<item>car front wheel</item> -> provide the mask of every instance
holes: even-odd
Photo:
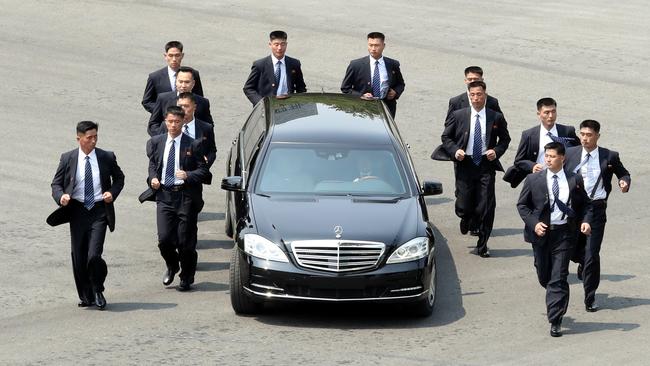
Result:
[[[418,317],[426,317],[430,316],[433,312],[435,304],[436,296],[436,281],[437,277],[436,264],[435,258],[434,257],[431,267],[431,273],[428,292],[426,297],[413,304],[413,314]]]
[[[258,313],[261,310],[262,304],[256,302],[249,296],[245,293],[244,286],[244,282],[242,278],[241,263],[243,258],[236,244],[232,251],[230,263],[230,291],[231,305],[236,314],[249,315]]]

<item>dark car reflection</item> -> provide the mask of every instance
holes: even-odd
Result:
[[[285,99],[266,98],[256,106],[232,145],[222,188],[227,190],[226,233],[235,240],[230,267],[231,304],[237,313],[256,313],[266,301],[395,301],[412,303],[412,314],[427,316],[434,310],[436,290],[435,243],[423,196],[442,193],[442,185],[437,182],[425,182],[420,186],[411,159],[395,125],[381,101],[364,101],[357,98],[333,94],[302,94]]]

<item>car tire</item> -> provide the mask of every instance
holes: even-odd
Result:
[[[413,315],[417,317],[429,317],[433,312],[435,306],[435,302],[437,297],[437,274],[435,256],[432,263],[432,269],[431,278],[429,282],[429,291],[427,297],[424,298],[413,304]]]
[[[230,273],[230,293],[231,305],[235,313],[243,315],[250,315],[258,313],[261,310],[262,304],[254,301],[251,297],[246,294],[244,288],[244,282],[242,279],[241,262],[243,258],[238,247],[235,245],[232,251],[229,275]]]

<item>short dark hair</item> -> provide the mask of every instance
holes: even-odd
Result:
[[[92,121],[79,121],[76,127],[76,132],[79,134],[84,134],[88,131],[93,130],[93,129],[98,130],[98,124]]]
[[[474,73],[480,75],[482,78],[483,74],[483,71],[481,67],[477,66],[468,66],[464,71],[464,75],[466,76],[470,73]]]
[[[556,151],[558,155],[560,155],[564,156],[565,154],[566,148],[565,150],[565,145],[559,142],[551,141],[553,142],[548,143],[544,146],[544,150],[554,150]]]
[[[178,68],[177,74],[181,72],[187,72],[192,74],[192,78],[194,81],[195,77],[194,75],[195,73],[195,72],[193,68],[188,66],[182,66]]]
[[[367,34],[367,39],[381,39],[383,43],[385,40],[385,36],[383,33],[379,32],[371,32]]]
[[[598,121],[594,120],[585,120],[580,123],[580,129],[585,128],[589,128],[593,130],[597,133],[601,132],[600,131],[600,124]]]
[[[195,95],[191,92],[183,92],[178,95],[178,99],[189,99],[192,103],[196,104],[196,99]]]
[[[173,105],[168,107],[167,106],[165,117],[166,117],[170,114],[184,118],[185,116],[185,114],[182,108],[178,106]]]
[[[167,52],[172,48],[176,48],[183,52],[183,44],[179,41],[170,41],[165,44],[165,52]]]
[[[471,82],[467,85],[468,89],[476,87],[481,87],[485,92],[486,88],[486,84],[484,81],[476,80],[478,81],[473,81]]]
[[[277,39],[284,40],[286,41],[288,37],[287,33],[281,30],[274,30],[276,31],[272,31],[269,35],[270,41],[276,40]]]
[[[553,98],[549,97],[546,97],[539,99],[536,104],[538,112],[543,107],[549,107],[554,106],[552,107],[557,107],[557,103],[556,102]]]

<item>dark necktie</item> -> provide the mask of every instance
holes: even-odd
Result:
[[[379,61],[375,61],[375,65],[373,73],[372,84],[372,93],[374,97],[378,98],[380,97],[381,89],[380,77],[379,68]]]
[[[553,142],[557,142],[561,143],[566,146],[566,139],[561,137],[555,136],[549,131],[548,133],[547,131],[547,135]]]
[[[183,133],[189,137],[192,137],[189,132],[188,126],[189,125],[185,124],[183,129]]]
[[[164,184],[167,186],[173,186],[175,181],[175,140],[172,140],[168,154],[168,156],[165,174],[165,179]]]
[[[171,88],[174,92],[176,91],[176,87],[175,83],[176,83],[177,72],[174,72],[172,78]]]
[[[477,113],[476,117],[474,129],[473,148],[472,155],[472,159],[475,165],[479,166],[482,158],[483,142],[482,143],[480,116]]]
[[[575,215],[574,211],[563,202],[559,199],[559,189],[558,176],[553,174],[552,192],[554,197],[553,207],[552,205],[551,210],[552,212],[556,207],[565,215],[569,217],[574,217]]]
[[[276,64],[275,75],[276,85],[276,89],[275,93],[277,96],[277,93],[281,90],[280,85],[281,72],[281,68],[282,62],[280,61],[279,60]]]
[[[581,168],[589,162],[591,155],[590,157],[590,153],[587,153],[581,163],[575,168],[574,173],[575,173],[579,172]]]
[[[87,210],[89,210],[93,208],[95,202],[94,199],[94,185],[93,181],[92,170],[89,156],[85,156],[85,175],[84,198],[84,205]]]

